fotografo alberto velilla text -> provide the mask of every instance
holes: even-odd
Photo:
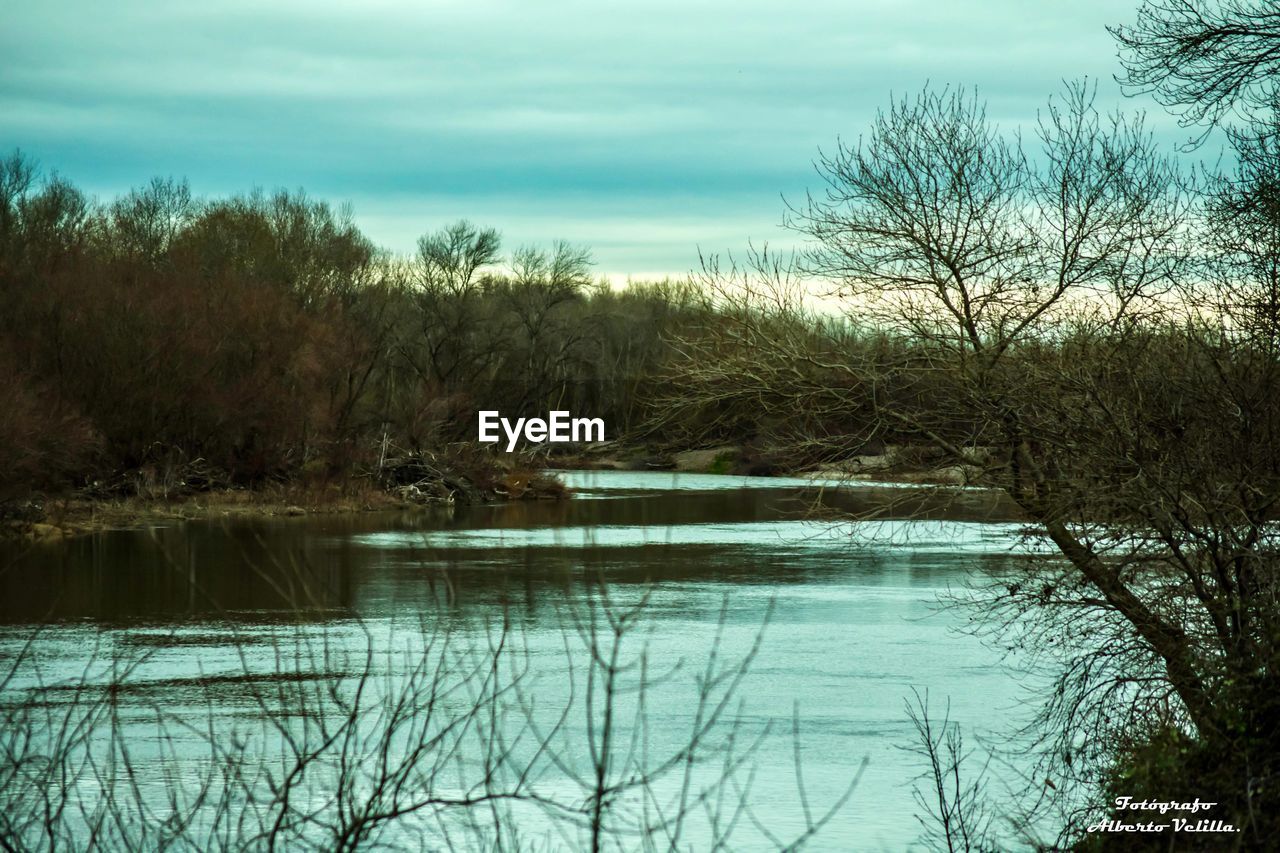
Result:
[[[477,412],[479,443],[501,443],[505,437],[505,452],[512,452],[521,441],[533,444],[550,443],[575,443],[600,442],[605,440],[605,425],[602,418],[574,417],[569,411],[555,410],[548,412],[547,417],[522,417],[511,419],[504,417],[497,410],[482,410]]]
[[[1232,823],[1209,817],[1208,812],[1218,803],[1196,800],[1186,802],[1146,800],[1136,800],[1132,797],[1122,796],[1114,800],[1117,811],[1121,813],[1118,817],[1100,821],[1086,828],[1089,833],[1162,833],[1168,831],[1172,833],[1232,833],[1240,831]],[[1194,817],[1164,817],[1169,812],[1189,813]],[[1125,812],[1134,812],[1131,818]]]

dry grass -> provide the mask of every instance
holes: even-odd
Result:
[[[30,539],[46,539],[78,535],[99,530],[128,528],[160,520],[189,520],[246,516],[264,517],[354,513],[408,509],[417,506],[361,477],[343,481],[292,481],[267,483],[255,488],[223,488],[177,497],[149,497],[90,498],[74,495],[46,499],[43,521],[14,521],[0,525],[0,534]],[[484,492],[489,500],[526,500],[567,499],[570,490],[559,480],[532,469],[505,467],[484,480]]]
[[[94,499],[72,496],[48,500],[45,504],[46,522],[11,531],[24,535],[35,533],[36,538],[61,535],[73,535],[105,529],[126,528],[156,520],[218,518],[237,516],[285,516],[310,514],[363,512],[404,508],[407,504],[390,494],[368,484],[356,481],[348,484],[327,484],[321,485],[297,483],[271,484],[255,489],[221,489],[175,498],[153,498],[131,497],[108,499]]]

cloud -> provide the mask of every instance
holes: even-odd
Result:
[[[98,194],[114,194],[157,174],[187,174],[197,191],[218,195],[259,186],[304,186],[315,195],[356,202],[357,217],[374,239],[404,251],[414,235],[459,215],[491,222],[519,243],[545,233],[595,245],[602,271],[685,270],[712,239],[778,238],[779,193],[798,194],[811,180],[810,163],[819,145],[857,136],[891,92],[913,92],[927,81],[977,86],[1002,124],[1027,123],[1063,78],[1092,75],[1113,101],[1114,50],[1103,26],[1118,19],[1112,0],[849,2],[563,2],[378,0],[374,2],[98,2],[50,0],[9,8],[0,41],[0,148],[20,146]]]

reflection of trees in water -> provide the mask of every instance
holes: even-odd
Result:
[[[369,616],[372,608],[412,608],[422,595],[442,597],[463,606],[525,596],[533,603],[547,585],[557,589],[603,569],[616,584],[696,578],[792,584],[828,574],[839,565],[874,559],[872,554],[798,553],[787,546],[821,533],[826,523],[879,506],[878,516],[889,519],[912,515],[941,519],[996,520],[1005,517],[984,492],[956,490],[938,491],[860,485],[841,489],[763,488],[629,494],[623,497],[456,508],[452,511],[281,520],[241,520],[231,523],[190,523],[145,531],[114,531],[64,542],[54,551],[36,548],[14,560],[0,576],[0,622],[24,624],[35,618],[128,620],[236,612],[241,619],[273,619],[302,607],[318,620],[350,608]],[[706,523],[760,524],[762,529],[787,519],[814,521],[763,542],[665,543],[666,532]],[[654,530],[653,543],[619,549],[607,528],[640,525]],[[456,532],[493,532],[494,548],[457,548],[449,543]],[[556,546],[531,549],[507,547],[531,530],[546,530]],[[372,546],[354,540],[363,534],[393,537]]]

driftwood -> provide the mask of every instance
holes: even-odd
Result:
[[[194,459],[169,459],[148,464],[90,481],[79,491],[82,497],[95,500],[137,497],[152,499],[171,499],[233,486],[228,473],[212,465],[201,456]]]
[[[477,477],[461,470],[457,460],[427,451],[394,456],[383,460],[380,481],[383,488],[407,500],[417,503],[480,503],[497,497],[492,488],[492,472],[486,472],[485,481],[477,482]]]
[[[406,500],[417,503],[480,503],[528,497],[562,497],[566,492],[559,482],[473,449],[454,445],[441,452],[424,451],[399,453],[384,458],[376,478],[382,488]]]

